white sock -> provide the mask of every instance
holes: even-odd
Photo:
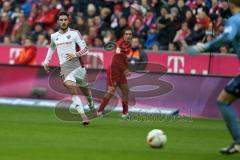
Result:
[[[74,95],[72,97],[73,104],[74,103],[77,105],[76,110],[79,112],[77,113],[84,114],[83,104],[82,103],[80,98],[78,97],[80,96]]]
[[[80,97],[76,95],[72,95],[72,99],[73,103],[77,104],[82,105],[82,102],[80,98],[78,98]]]

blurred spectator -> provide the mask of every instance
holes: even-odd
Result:
[[[194,15],[197,15],[199,11],[204,11],[202,12],[208,13],[208,10],[204,0],[188,0],[186,3],[186,4],[192,11]]]
[[[229,52],[229,47],[225,45],[223,47],[222,45],[219,49],[219,52],[222,54],[228,54]]]
[[[190,29],[193,30],[194,26],[196,22],[196,18],[193,14],[191,10],[187,10],[185,14],[185,17],[184,21],[187,22]]]
[[[100,48],[104,46],[104,44],[102,38],[103,37],[97,36],[94,40],[93,47],[95,47]]]
[[[96,28],[98,33],[101,34],[103,31],[104,33],[106,29],[110,27],[107,25],[105,24],[107,23],[103,23],[101,18],[98,14],[98,16],[95,16],[94,19],[94,25]]]
[[[142,16],[140,12],[140,6],[136,3],[135,3],[131,5],[130,10],[130,16],[128,18],[128,24],[129,26],[133,26],[133,25],[137,19],[142,19]]]
[[[106,31],[106,35],[103,39],[104,44],[106,44],[111,41],[112,42],[116,42],[117,41],[114,31],[111,29],[110,29]]]
[[[47,30],[47,33],[49,36],[55,32],[56,31],[52,28],[51,28]]]
[[[111,10],[108,8],[103,8],[100,10],[100,14],[101,18],[103,24],[101,25],[105,25],[103,26],[110,28],[111,20]]]
[[[72,0],[63,0],[63,7],[64,11],[65,11],[71,14],[72,12],[73,14],[74,8],[74,4],[73,6]]]
[[[123,4],[122,15],[123,17],[128,18],[130,14],[130,2],[126,0],[124,2],[123,0]]]
[[[121,36],[123,31],[127,26],[127,19],[125,17],[121,17],[119,20],[119,24],[115,29],[116,38],[119,39]]]
[[[148,4],[150,8],[158,18],[159,14],[160,16],[160,12],[159,12],[161,7],[163,7],[162,1],[156,0],[148,0]]]
[[[21,36],[30,33],[31,29],[31,27],[27,22],[25,17],[23,13],[22,12],[19,16],[19,17],[15,23],[14,27],[13,28],[11,36],[12,35],[11,39],[12,37],[13,42],[19,43],[21,40]]]
[[[168,45],[168,51],[173,52],[177,51],[178,49],[177,45],[178,47],[177,43],[173,42],[170,42]]]
[[[14,10],[14,11],[11,17],[12,21],[15,22],[18,18],[21,13],[22,12],[20,7],[16,7]]]
[[[21,9],[23,12],[25,17],[26,16],[27,18],[27,15],[28,17],[31,11],[32,6],[31,6],[30,2],[26,1],[22,4]]]
[[[170,27],[171,20],[171,16],[167,7],[162,7],[160,11],[160,15],[158,19],[157,18],[157,23],[159,31],[158,36],[158,41],[160,46],[159,46],[161,50],[166,50],[168,47],[168,43],[175,37],[172,37],[172,33],[176,31],[171,30],[174,28]]]
[[[1,16],[3,13],[8,13],[6,14],[10,17],[12,17],[13,11],[11,9],[11,2],[9,1],[5,1],[4,0],[3,5],[0,11]]]
[[[65,10],[61,3],[63,1],[61,0],[62,1],[56,0],[52,0],[48,3],[50,3],[49,6],[54,9],[56,10],[60,10],[64,9]],[[69,4],[70,8],[69,6],[70,10],[68,11],[72,14],[73,13],[71,9],[71,7],[73,3],[72,2],[70,6]],[[66,11],[68,8],[69,7],[66,7]]]
[[[224,26],[223,18],[219,16],[215,21],[212,21],[213,25],[213,29],[216,33],[217,35],[221,33],[222,33],[222,32],[224,28],[223,26]]]
[[[75,8],[75,13],[82,13],[87,19],[88,15],[87,17],[88,13],[87,15],[88,6],[87,8],[86,6],[91,3],[95,5],[94,6],[95,8],[97,13],[98,13],[98,8],[95,7],[95,6],[101,7],[104,2],[103,0],[75,0],[75,6],[74,10]]]
[[[194,26],[194,28],[192,32],[186,37],[186,41],[188,45],[196,44],[197,42],[201,42],[203,38],[205,35],[205,29],[198,23],[197,22]]]
[[[37,4],[33,4],[32,7],[30,14],[27,20],[30,25],[33,26],[36,19],[38,15],[38,5]]]
[[[27,37],[25,40],[24,44],[24,48],[23,49],[20,53],[18,57],[15,60],[15,64],[29,65],[33,65],[36,64],[36,48],[33,44],[31,38]]]
[[[155,42],[152,47],[151,50],[155,51],[159,51],[160,50],[158,42]]]
[[[54,28],[55,26],[55,16],[58,12],[59,11],[51,8],[49,8],[51,7],[46,4],[44,4],[40,7],[42,7],[41,10],[40,14],[39,12],[37,17],[34,22],[35,23],[42,23],[44,25],[45,29]]]
[[[25,41],[27,37],[27,35],[21,35],[20,40],[18,42],[19,45],[24,45],[25,43]],[[32,43],[33,41],[31,37]],[[15,43],[16,43],[16,42],[15,41]]]
[[[152,24],[150,27],[150,29],[147,35],[147,38],[145,44],[144,43],[145,48],[150,49],[154,46],[153,45],[157,42],[158,33],[157,35],[157,25],[156,24]]]
[[[149,28],[151,25],[152,24],[155,22],[156,18],[152,10],[151,9],[147,9],[146,15],[144,16],[143,21],[145,25]]]
[[[45,34],[41,33],[42,34],[38,34],[36,45],[41,46],[48,46],[48,41]]]
[[[222,6],[222,8],[220,12],[220,16],[224,19],[225,19],[229,18],[232,14],[229,8],[228,0],[222,0],[222,4],[221,2]]]
[[[147,56],[143,50],[141,49],[141,45],[138,37],[133,37],[132,42],[132,48],[129,54],[128,55],[129,69],[130,71],[143,70],[145,69],[146,63],[143,62],[147,62]]]
[[[143,20],[139,18],[137,18],[134,23],[133,28],[135,34],[139,37],[141,41],[145,39],[147,32],[145,25],[143,22]]]
[[[212,5],[212,0],[204,0],[204,1],[206,5],[207,9],[210,9]]]
[[[122,6],[119,4],[114,6],[114,11],[112,16],[111,17],[111,28],[113,28],[114,29],[118,27],[118,23],[122,15]]]
[[[79,30],[90,46],[102,46],[103,41],[115,40],[119,39],[123,29],[129,25],[134,28],[135,33],[138,37],[144,48],[158,50],[167,50],[169,43],[177,42],[181,51],[185,45],[184,38],[187,44],[191,44],[209,40],[223,32],[223,26],[226,19],[231,16],[229,5],[227,0],[79,0],[20,0],[16,1],[12,0],[6,1],[0,1],[0,11],[1,15],[0,26],[0,42],[3,42],[5,35],[11,34],[11,42],[24,43],[27,34],[31,35],[35,43],[40,39],[38,43],[42,45],[42,41],[46,42],[44,36],[39,34],[44,34],[49,41],[50,34],[57,30],[56,16],[59,10],[64,10],[70,13],[72,19],[70,27]],[[190,33],[183,31],[187,22]],[[25,21],[22,15],[25,15]],[[156,24],[157,28],[155,29]]]
[[[169,20],[170,18],[169,29],[168,27],[169,31],[169,39],[172,41],[174,39],[177,29],[178,31],[181,27],[181,23],[178,10],[176,7],[172,7],[170,11]]]
[[[196,3],[195,0],[187,0],[186,4],[190,9],[194,9],[196,7]]]
[[[88,28],[92,27],[96,27],[95,26],[94,18],[88,18],[87,22],[87,26]]]
[[[90,3],[89,5],[88,3],[87,10],[87,17],[89,18],[93,18],[96,14],[96,8],[94,4]]]
[[[191,31],[188,26],[188,23],[187,22],[183,22],[180,30],[178,30],[174,38],[173,42],[179,42],[184,45],[185,45],[185,40],[187,36],[191,33]]]
[[[210,23],[208,28],[205,32],[205,35],[202,41],[203,42],[208,42],[212,40],[213,38],[213,36],[215,36],[214,28],[213,23]]]
[[[33,27],[33,31],[31,32],[31,36],[34,42],[38,41],[37,40],[38,35],[44,33],[44,29],[42,23],[36,23]]]
[[[183,53],[187,53],[185,51],[185,48],[186,46],[180,44],[179,47],[179,52]]]
[[[213,34],[207,33],[204,38],[203,41],[204,42],[211,42],[209,41],[213,40]]]
[[[187,6],[185,4],[184,0],[178,0],[177,5],[178,8],[180,21],[183,22],[185,18],[185,15],[188,10],[189,10],[191,9]]]
[[[11,37],[10,35],[5,35],[3,39],[3,44],[6,45],[11,45],[12,44]]]
[[[141,6],[145,8],[150,8],[149,3],[147,3],[151,1],[147,0],[141,0]]]
[[[87,33],[88,27],[86,21],[86,20],[83,16],[79,15],[77,15],[76,18],[76,22],[72,24],[74,25],[71,27],[79,31],[82,35],[86,35]]]
[[[160,30],[164,28],[168,25],[169,21],[168,17],[169,15],[169,11],[167,7],[162,7],[160,11],[160,15],[157,20],[158,26]]]
[[[88,33],[86,42],[88,46],[93,46],[94,39],[97,37],[97,29],[95,27],[92,27],[88,28]]]
[[[201,25],[203,28],[207,29],[211,20],[210,19],[204,11],[199,11],[197,15],[196,14],[197,22],[197,23]]]
[[[12,34],[11,33],[13,26],[13,25],[8,14],[4,12],[4,13],[1,14],[0,21],[0,42],[3,42],[3,37],[6,35]]]
[[[177,3],[176,0],[167,0],[167,7],[168,5],[169,9],[176,8],[177,7]]]
[[[210,20],[214,20],[217,19],[220,14],[221,10],[222,10],[222,6],[221,6],[219,1],[217,0],[211,0],[211,4],[212,4],[210,9],[209,12],[209,17],[212,19]]]

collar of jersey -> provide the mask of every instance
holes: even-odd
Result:
[[[67,30],[65,33],[61,33],[60,30],[58,31],[60,34],[64,34],[68,32],[70,30],[69,26]]]

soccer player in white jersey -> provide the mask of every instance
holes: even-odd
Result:
[[[79,31],[69,28],[69,17],[68,13],[64,12],[60,12],[58,15],[58,19],[59,31],[51,35],[51,41],[50,46],[48,50],[47,55],[43,64],[44,68],[47,73],[49,72],[49,62],[53,54],[55,48],[57,48],[58,57],[60,62],[61,73],[64,77],[64,84],[67,88],[71,95],[73,103],[71,104],[70,108],[75,108],[81,116],[84,125],[88,125],[89,123],[88,117],[85,114],[81,100],[77,94],[78,85],[87,99],[89,104],[89,108],[95,113],[94,105],[91,92],[89,88],[88,89],[88,84],[86,78],[86,71],[84,67],[80,64],[79,57],[88,54],[88,49],[85,42],[82,37]],[[80,51],[76,53],[76,43],[80,47]]]

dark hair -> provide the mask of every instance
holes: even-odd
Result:
[[[33,42],[33,37],[31,36],[27,36],[26,39],[31,40],[29,41]]]
[[[140,41],[139,37],[137,35],[133,35],[132,39],[138,39]]]
[[[233,4],[237,6],[238,7],[240,7],[240,1],[238,0],[228,0],[228,2]]]
[[[59,17],[64,15],[68,17],[69,19],[69,14],[68,13],[64,11],[60,11],[57,16],[57,19],[59,19]]]
[[[126,26],[122,32],[122,37],[124,35],[126,31],[131,31],[133,35],[133,32],[134,34],[132,27],[127,26],[127,28]]]

